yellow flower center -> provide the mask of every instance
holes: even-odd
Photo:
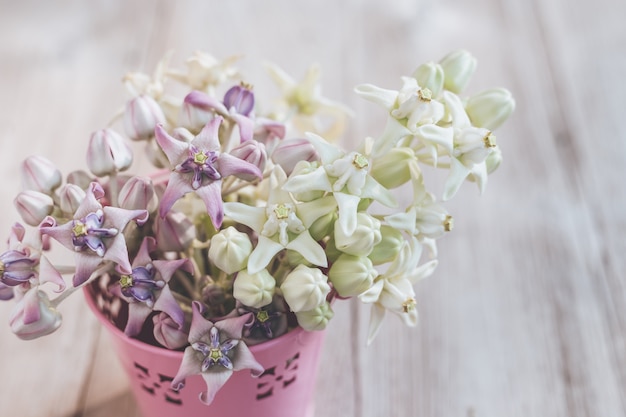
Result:
[[[208,157],[204,152],[200,151],[194,154],[193,162],[199,165],[204,165],[206,162],[208,158]]]
[[[262,323],[266,322],[269,318],[269,315],[267,311],[263,310],[260,310],[256,315],[257,320]]]
[[[452,216],[449,215],[448,214],[443,222],[444,230],[447,232],[449,232],[453,229],[454,225],[454,220]]]
[[[493,132],[488,132],[486,136],[485,136],[483,140],[485,147],[489,148],[493,148],[496,147],[496,136],[491,133]]]
[[[417,95],[420,100],[426,102],[430,102],[432,99],[432,91],[427,88],[422,88],[417,91]]]
[[[5,265],[1,260],[0,262],[0,277],[4,274],[5,270]]]
[[[214,361],[216,362],[224,356],[219,348],[211,348],[209,353],[209,357]]]
[[[369,164],[368,159],[364,156],[358,153],[354,156],[353,163],[353,164],[357,169],[362,169],[366,168]]]
[[[83,223],[79,221],[75,221],[75,223],[72,229],[72,232],[76,237],[85,236],[87,235],[87,226]]]
[[[415,310],[416,306],[416,301],[413,297],[409,297],[402,305],[402,309],[404,313],[409,313]]]
[[[126,289],[129,288],[133,286],[133,279],[131,275],[123,275],[120,277],[120,281],[119,281],[122,288],[122,289]]]
[[[290,208],[283,204],[279,204],[273,210],[275,214],[277,219],[287,219],[290,213]]]

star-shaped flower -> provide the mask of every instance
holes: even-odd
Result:
[[[161,311],[168,314],[181,329],[184,324],[184,313],[174,298],[168,284],[175,272],[180,271],[192,273],[192,264],[187,258],[172,260],[152,260],[150,253],[156,249],[156,242],[154,238],[146,237],[143,241],[139,250],[132,264],[132,272],[128,274],[118,271],[121,275],[119,283],[114,289],[129,302],[129,316],[125,331],[128,336],[135,336],[140,332],[143,324],[152,311]]]
[[[220,152],[220,145],[218,133],[223,117],[217,116],[205,126],[199,134],[189,143],[178,140],[169,135],[160,125],[155,130],[157,142],[167,156],[169,161],[174,168],[161,201],[159,214],[163,218],[178,199],[190,192],[194,192],[204,201],[209,215],[215,227],[219,229],[223,220],[223,204],[221,192],[222,178],[233,175],[244,179],[254,177],[262,178],[262,174],[256,166],[226,153]]]
[[[192,304],[193,314],[189,337],[190,346],[185,349],[183,359],[177,374],[171,384],[173,389],[178,390],[184,387],[184,381],[188,376],[200,374],[206,383],[207,391],[200,394],[200,399],[208,405],[212,402],[216,394],[235,371],[250,369],[253,376],[260,376],[264,371],[263,366],[257,362],[242,338],[242,334],[245,324],[251,320],[251,314],[228,318],[213,323],[203,317],[201,304],[197,301]]]
[[[98,267],[103,260],[113,261],[123,272],[130,273],[131,269],[125,238],[122,232],[130,221],[134,220],[141,225],[147,221],[149,215],[146,210],[128,210],[109,206],[103,207],[99,200],[104,197],[104,192],[100,184],[93,182],[88,188],[84,199],[74,215],[73,220],[61,225],[57,225],[56,220],[48,216],[42,223],[39,229],[41,234],[50,236],[66,247],[75,251],[75,262],[76,270],[72,281],[75,287],[83,284]]]
[[[284,172],[280,166],[275,166],[270,179],[268,203],[265,207],[255,207],[235,202],[224,204],[226,215],[237,222],[247,225],[259,234],[258,242],[248,259],[248,272],[253,274],[258,272],[267,266],[275,254],[284,249],[289,249],[298,252],[308,261],[316,265],[324,267],[328,266],[326,255],[323,248],[313,239],[308,229],[317,219],[335,210],[336,204],[332,197],[325,197],[309,202],[296,203],[289,193],[285,189],[287,178]]]

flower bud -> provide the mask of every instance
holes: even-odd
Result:
[[[247,140],[242,143],[230,151],[230,154],[236,157],[252,164],[259,168],[262,173],[265,168],[267,160],[267,153],[263,144],[254,140]],[[255,176],[251,176],[250,181],[258,177]]]
[[[21,167],[22,181],[23,188],[26,190],[33,190],[41,192],[45,194],[51,194],[62,182],[62,173],[55,167],[51,161],[41,156],[31,156],[24,160]]]
[[[499,147],[495,147],[485,160],[486,165],[488,173],[491,173],[497,169],[500,165],[502,161],[502,153]]]
[[[279,143],[285,136],[286,128],[284,124],[274,120],[261,117],[255,117],[255,128],[253,134],[254,139],[264,144],[268,154],[272,152]]]
[[[1,282],[0,283],[0,301],[7,301],[13,298],[14,296],[14,292],[13,288]]]
[[[134,176],[128,180],[120,190],[119,192],[118,199],[119,207],[128,210],[148,210],[149,213],[155,212],[158,206],[158,200],[152,182],[149,178]]]
[[[211,244],[209,248],[209,260],[221,270],[229,274],[240,271],[246,267],[249,255],[252,251],[252,244],[247,234],[240,232],[232,226],[230,226],[216,234],[211,239]]]
[[[393,227],[386,225],[382,225],[380,230],[382,238],[380,242],[376,245],[368,257],[374,265],[378,265],[393,261],[400,251],[404,244],[405,240],[400,231]]]
[[[277,164],[281,166],[287,175],[290,175],[298,162],[303,161],[311,162],[319,160],[319,155],[314,147],[309,140],[302,138],[295,138],[285,140],[278,145],[271,156],[273,161]]]
[[[226,93],[224,97],[223,103],[228,110],[245,116],[249,116],[253,110],[255,101],[254,94],[249,86],[243,83],[240,85],[231,87]]]
[[[198,103],[195,99],[195,95],[189,93],[185,98],[181,107],[179,118],[179,124],[195,132],[199,132],[204,126],[214,118],[215,114],[211,109],[207,108],[205,104]]]
[[[157,342],[169,349],[174,350],[181,348],[188,343],[188,332],[184,328],[180,328],[179,325],[167,314],[162,312],[153,317],[154,328],[153,329],[153,334]]]
[[[303,265],[299,265],[285,277],[285,279],[280,288],[287,303],[292,311],[295,312],[310,310],[322,305],[325,301],[327,296],[330,291],[330,287],[327,281],[328,278],[317,268],[310,268]]]
[[[89,186],[94,180],[86,171],[81,170],[77,170],[71,172],[67,177],[67,183],[76,185],[80,187],[81,189],[86,190]]]
[[[362,257],[345,254],[343,254],[333,263],[328,276],[339,296],[344,297],[350,297],[359,295],[371,287],[378,273],[374,268],[371,260],[366,257]]]
[[[49,195],[37,191],[27,190],[18,194],[14,200],[14,205],[25,223],[31,226],[38,226],[44,218],[50,214],[51,214],[54,208],[54,203],[52,199]]]
[[[43,291],[33,288],[27,292],[21,300],[14,306],[9,319],[11,329],[20,339],[29,340],[34,339],[51,333],[57,329],[61,325],[62,319],[60,313],[52,306],[48,297]]]
[[[83,188],[75,184],[69,183],[62,186],[59,191],[59,206],[63,212],[69,215],[73,215],[87,195]]]
[[[419,66],[413,73],[413,77],[417,80],[417,82],[420,87],[429,89],[432,93],[432,97],[437,97],[442,89],[444,82],[444,73],[443,69],[440,65],[433,62],[429,62]]]
[[[104,176],[128,169],[132,163],[133,157],[131,149],[125,142],[123,137],[111,129],[101,129],[92,134],[90,140],[87,153],[87,164],[91,172],[97,176]]]
[[[473,125],[477,127],[485,128],[490,130],[494,130],[505,122],[515,109],[515,102],[510,91],[503,88],[497,88],[484,91],[469,98],[466,107],[467,113]]]
[[[299,325],[306,331],[319,331],[323,330],[327,327],[328,323],[333,317],[334,313],[329,303],[326,302],[321,305],[311,310],[296,312],[296,317]]]
[[[275,280],[265,268],[259,272],[251,275],[247,270],[243,270],[238,273],[233,285],[233,296],[241,303],[249,307],[260,308],[271,303],[274,295],[276,284]]]
[[[342,252],[358,256],[365,256],[369,255],[375,246],[381,241],[382,237],[380,232],[381,222],[368,214],[360,211],[357,215],[357,226],[353,234],[347,235],[341,227],[336,227],[334,235],[336,248]]]
[[[191,243],[196,237],[195,227],[186,215],[180,212],[174,211],[169,211],[164,218],[156,215],[156,236],[158,248],[163,251],[185,251]]]
[[[129,138],[136,141],[149,139],[154,136],[154,130],[157,124],[164,124],[166,121],[163,111],[157,102],[150,96],[145,94],[134,97],[126,103],[123,120],[124,129]]]
[[[454,93],[459,93],[466,87],[475,71],[477,64],[477,59],[465,50],[458,50],[447,55],[439,62],[442,68],[445,76],[444,81],[444,87],[448,90]]]
[[[409,181],[411,177],[409,166],[411,162],[416,160],[415,155],[413,150],[405,147],[393,148],[374,161],[371,168],[370,173],[378,182],[386,188],[391,189],[398,187]]]

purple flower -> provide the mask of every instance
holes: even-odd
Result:
[[[134,220],[140,225],[146,222],[148,218],[148,212],[144,210],[128,210],[115,207],[103,207],[99,200],[104,197],[104,192],[101,186],[94,181],[87,190],[85,198],[74,215],[73,220],[58,226],[55,219],[51,217],[45,218],[40,227],[41,234],[50,236],[66,247],[75,251],[75,259],[76,271],[72,281],[75,287],[83,284],[98,267],[102,261],[107,260],[115,263],[126,273],[131,273],[131,268],[125,239],[122,232],[130,221]]]
[[[192,265],[188,259],[166,260],[152,260],[149,254],[156,249],[156,240],[151,237],[145,237],[132,265],[132,272],[127,274],[122,271],[118,271],[121,275],[119,282],[119,290],[129,303],[129,316],[125,331],[128,336],[134,336],[140,333],[143,324],[152,311],[164,311],[181,329],[184,324],[184,313],[176,301],[168,285],[171,278],[176,271],[192,273]]]
[[[253,308],[237,302],[237,312],[241,315],[252,313],[253,319],[245,324],[243,333],[244,339],[248,345],[252,345],[264,342],[264,341],[278,337],[287,332],[288,328],[288,319],[286,313],[285,303],[282,297],[275,295],[272,303],[266,306],[259,308]]]
[[[206,384],[208,390],[200,395],[200,399],[207,405],[211,403],[219,389],[225,384],[235,370],[250,369],[253,376],[258,376],[262,374],[264,369],[255,359],[245,343],[241,339],[244,325],[250,320],[250,315],[228,318],[214,323],[204,318],[202,312],[202,305],[198,302],[193,302],[193,315],[189,337],[190,346],[185,349],[183,360],[177,374],[172,382],[172,388],[178,390],[183,387],[185,378],[191,375],[201,374]]]
[[[251,176],[262,177],[261,171],[255,166],[232,155],[220,152],[220,146],[218,132],[223,117],[216,117],[208,123],[196,137],[189,143],[179,141],[168,134],[160,124],[156,129],[156,140],[174,167],[162,199],[159,211],[160,216],[164,217],[176,201],[189,192],[194,192],[204,201],[209,215],[216,228],[220,227],[223,220],[223,203],[221,193],[222,178],[232,175],[242,178],[250,178]]]

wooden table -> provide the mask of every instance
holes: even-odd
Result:
[[[242,53],[246,67],[262,85],[270,81],[256,65],[267,59],[276,62],[298,79],[313,60],[322,64],[324,95],[345,103],[356,111],[347,136],[359,139],[382,130],[379,109],[352,94],[353,85],[366,82],[397,89],[400,75],[410,74],[416,66],[462,46],[479,57],[479,69],[469,89],[475,92],[490,86],[506,86],[514,93],[518,108],[510,122],[496,133],[506,160],[490,179],[486,194],[480,198],[474,186],[466,187],[447,207],[457,220],[454,233],[440,241],[440,265],[434,275],[416,286],[421,325],[408,330],[397,320],[389,318],[376,341],[367,348],[365,342],[369,310],[353,302],[340,302],[325,345],[317,389],[317,417],[493,416],[606,417],[626,416],[626,188],[626,129],[621,123],[626,120],[626,32],[623,28],[626,3],[615,0],[542,1],[470,0],[329,1],[299,2],[282,0],[226,2],[190,1],[0,1],[0,109],[1,231],[19,219],[10,202],[19,189],[18,164],[26,155],[43,154],[60,166],[82,168],[89,133],[102,126],[125,98],[120,76],[130,70],[150,71],[165,51],[175,50],[173,61],[178,65],[196,49],[221,57]],[[18,341],[4,325],[0,328],[0,371],[5,379],[0,390],[0,415],[9,417],[140,416],[108,339],[79,296],[63,304],[64,326],[52,336],[32,342]],[[12,305],[3,302],[0,315],[6,319]]]

